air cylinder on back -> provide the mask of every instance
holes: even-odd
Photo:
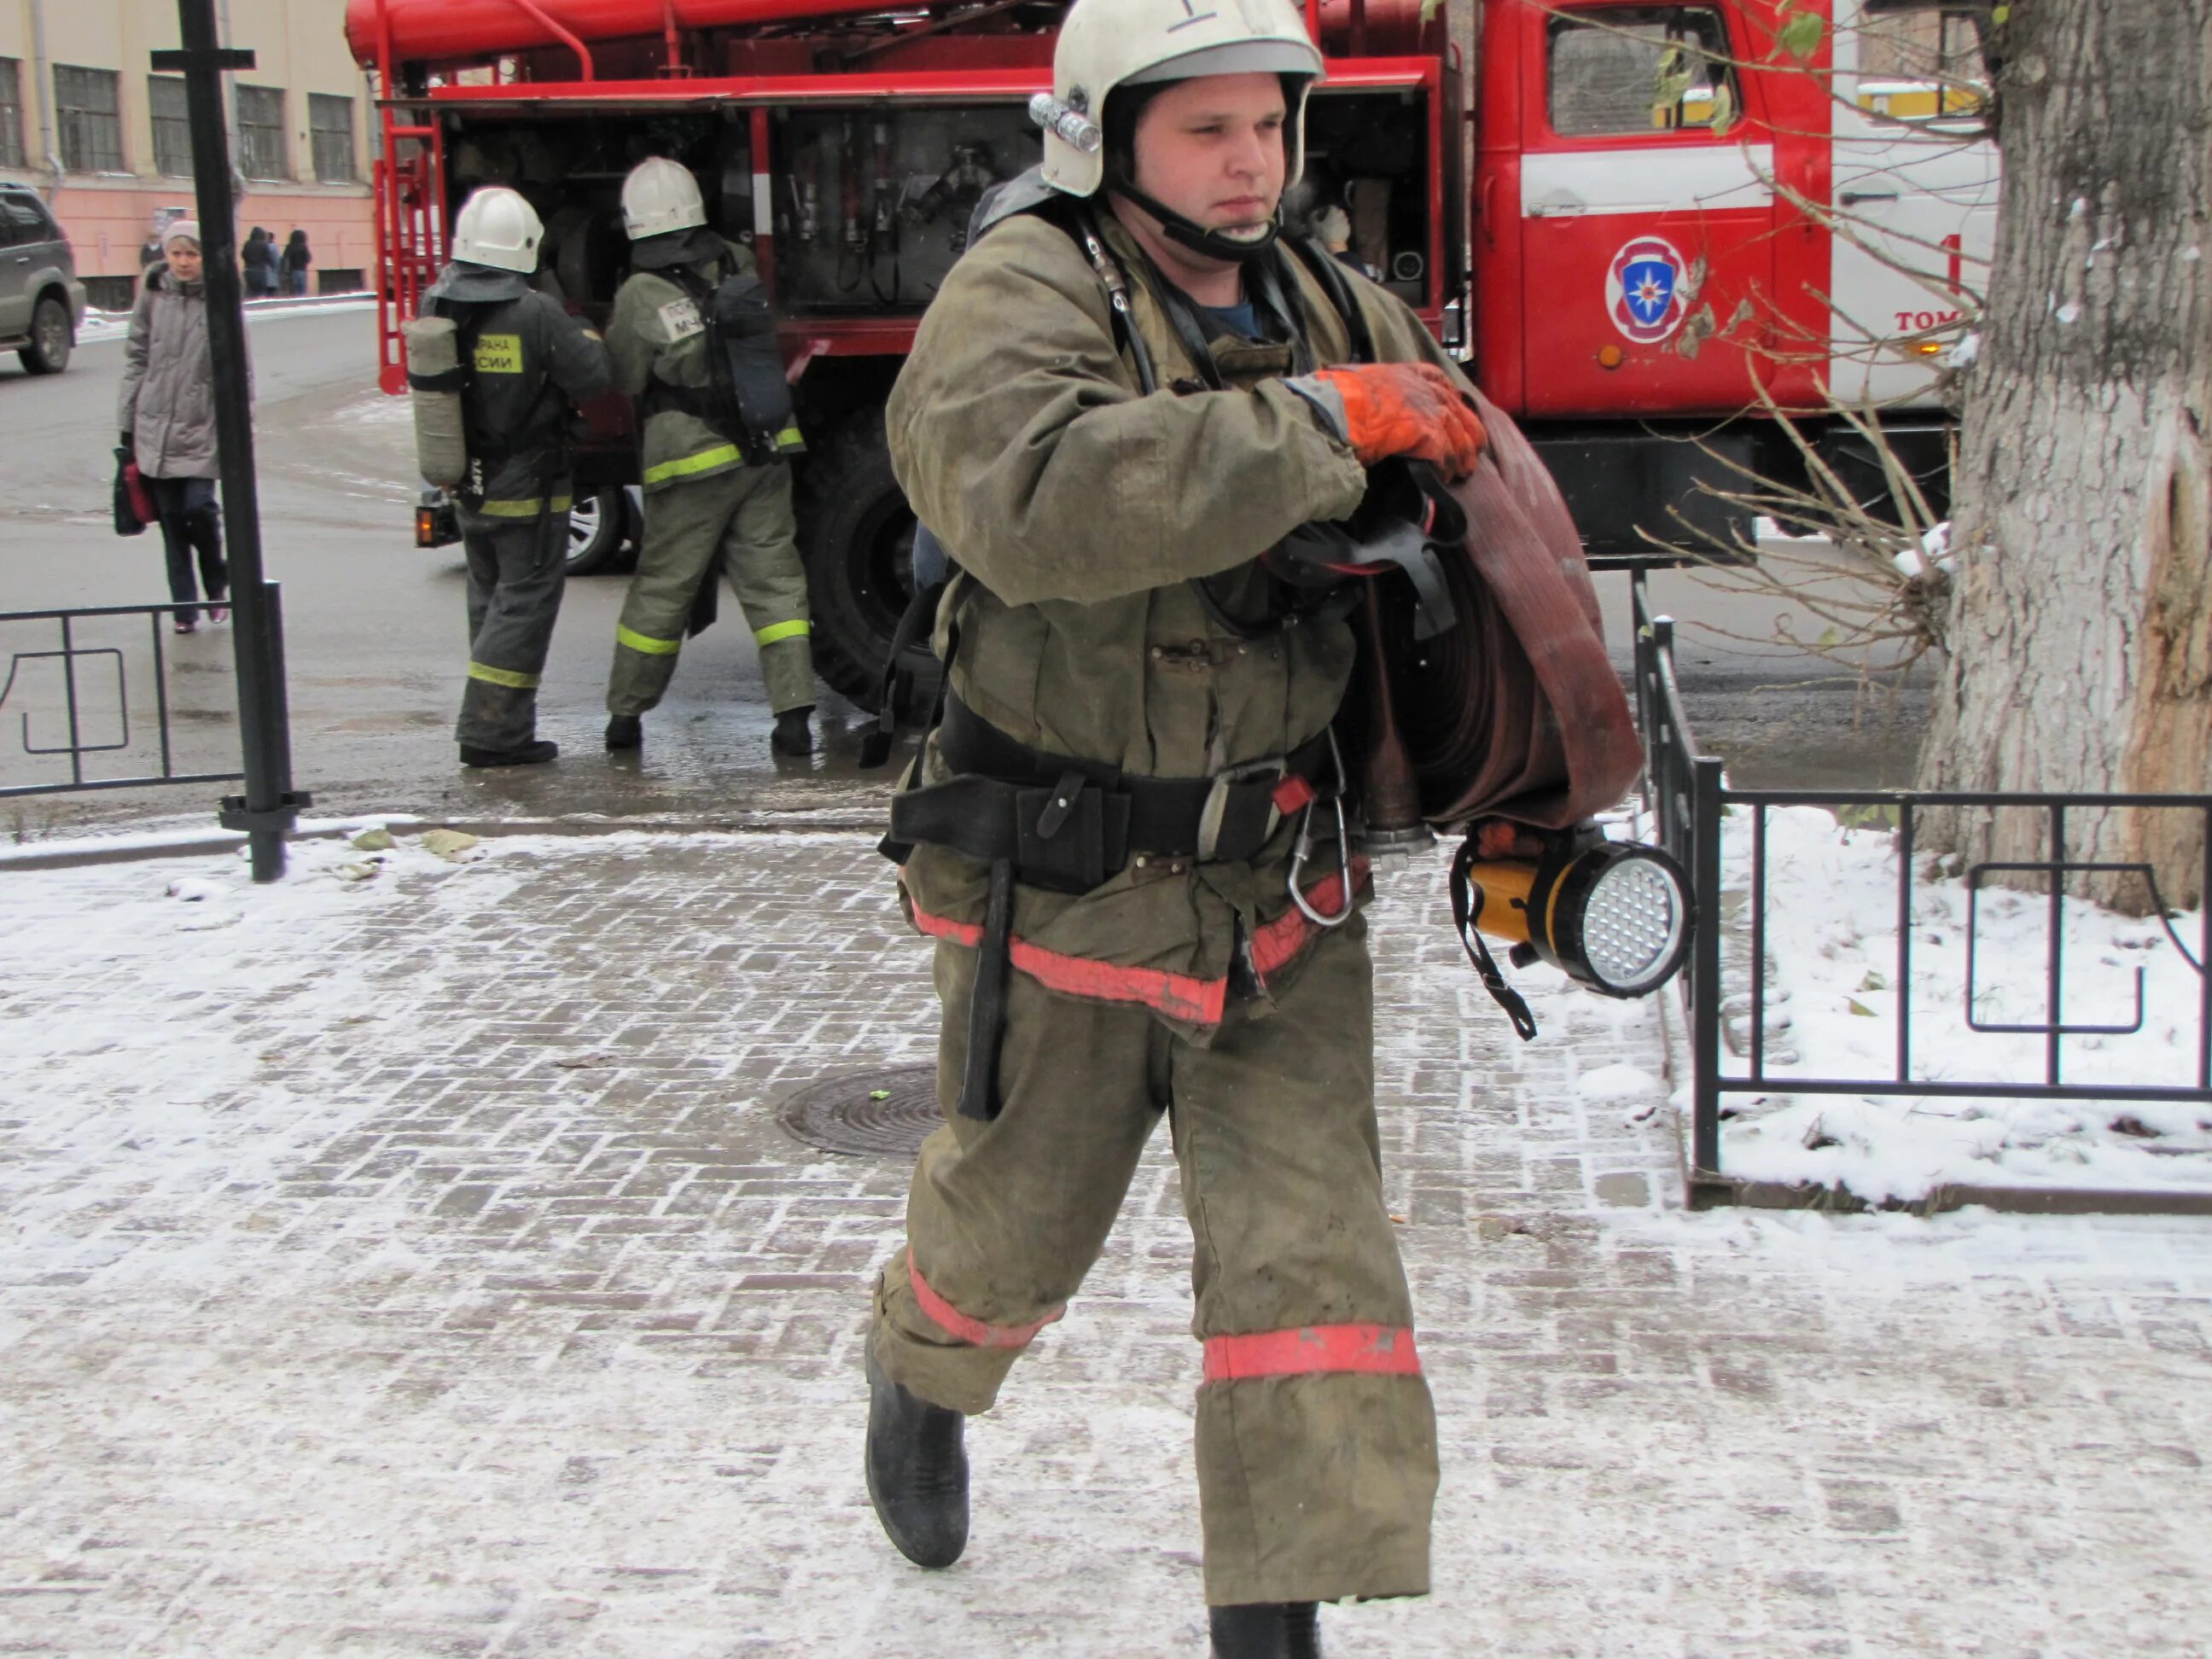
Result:
[[[468,464],[463,401],[465,380],[459,359],[459,333],[455,323],[449,318],[429,316],[411,320],[404,329],[419,471],[425,482],[445,489],[458,486],[466,475]]]

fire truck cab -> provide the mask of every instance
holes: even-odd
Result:
[[[1804,474],[1799,450],[1764,412],[1781,409],[1870,502],[1887,493],[1881,465],[1832,404],[1872,409],[1935,502],[1945,500],[1949,429],[1936,376],[1990,245],[1997,187],[1994,149],[1980,134],[1982,7],[1923,0],[1465,0],[1456,25],[1434,0],[1305,0],[1328,70],[1310,107],[1307,180],[1290,213],[1343,209],[1358,260],[1416,310],[1546,455],[1593,556],[1624,556],[1745,526],[1701,484],[1741,487],[1732,466],[1786,483]],[[626,171],[648,155],[673,156],[697,175],[715,228],[752,247],[775,302],[810,453],[799,461],[800,516],[823,677],[867,701],[907,594],[913,520],[889,471],[881,409],[925,307],[958,256],[976,198],[1037,158],[1027,100],[1046,88],[1061,5],[1048,0],[919,0],[897,9],[858,0],[347,0],[348,39],[380,91],[381,385],[404,388],[400,331],[445,258],[446,225],[470,190],[496,182],[528,195],[547,224],[546,283],[585,315],[603,319],[628,264],[617,198]],[[626,405],[606,399],[578,457],[580,497],[612,518],[637,470]]]

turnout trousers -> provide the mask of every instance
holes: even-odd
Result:
[[[702,587],[720,575],[726,580],[753,631],[771,710],[778,714],[816,702],[806,580],[797,547],[789,464],[776,461],[671,483],[647,495],[639,564],[621,613],[607,698],[611,714],[639,715],[656,707],[666,690]]]
[[[466,560],[470,662],[455,736],[461,745],[491,750],[517,749],[534,740],[538,692],[562,597],[571,497],[565,482],[546,497],[521,501],[461,501],[459,515]]]
[[[1207,1601],[1213,1605],[1411,1595],[1427,1592],[1430,1523],[1437,1474],[1434,1411],[1413,1344],[1410,1297],[1383,1196],[1373,1094],[1371,971],[1362,921],[1322,936],[1269,1018],[1250,1018],[1234,1006],[1208,1047],[1188,1042],[1140,1007],[1057,996],[1018,971],[1009,975],[997,1119],[987,1123],[956,1114],[976,951],[940,941],[933,969],[943,1009],[938,1091],[948,1120],[926,1142],[910,1188],[907,1244],[878,1279],[871,1340],[888,1376],[931,1402],[972,1414],[989,1408],[1013,1363],[1042,1327],[1059,1319],[1103,1244],[1158,1115],[1168,1114],[1193,1243],[1194,1334],[1204,1346],[1195,1431]]]

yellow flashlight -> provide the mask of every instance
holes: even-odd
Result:
[[[1554,836],[1536,860],[1462,858],[1454,877],[1466,884],[1468,925],[1510,945],[1508,959],[1519,967],[1543,959],[1585,988],[1618,999],[1647,996],[1670,980],[1686,959],[1696,915],[1688,880],[1679,862],[1657,847],[1607,840],[1595,825],[1583,825]]]

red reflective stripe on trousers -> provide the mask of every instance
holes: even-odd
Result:
[[[1093,1000],[1139,1003],[1172,1018],[1194,1024],[1219,1024],[1225,1007],[1226,979],[1208,980],[1146,968],[1124,967],[1045,950],[1017,936],[1010,941],[1009,957],[1012,965],[1050,989]],[[910,907],[916,927],[927,934],[973,948],[981,945],[981,926],[936,916],[915,905]]]
[[[1092,1000],[1142,1004],[1173,1019],[1200,1025],[1218,1025],[1224,1014],[1227,979],[1207,980],[1148,968],[1121,966],[1046,950],[1015,935],[1009,943],[1010,964],[1050,989]],[[1320,930],[1294,907],[1255,932],[1251,949],[1254,969],[1262,979],[1297,958]],[[960,922],[927,912],[909,900],[908,908],[917,928],[927,935],[971,948],[980,947],[983,931],[980,924]],[[1340,873],[1333,872],[1304,890],[1308,902],[1324,915],[1334,915],[1344,902],[1344,882]],[[1370,872],[1367,860],[1353,859],[1354,892],[1366,889]]]
[[[1255,931],[1251,945],[1251,958],[1255,972],[1262,979],[1292,961],[1305,949],[1318,929],[1295,906]],[[1304,890],[1307,902],[1323,915],[1334,916],[1344,904],[1345,885],[1340,873],[1334,872]],[[1369,885],[1370,865],[1364,858],[1355,856],[1351,866],[1355,894]]]
[[[1024,1348],[1042,1328],[1064,1317],[1065,1306],[1058,1307],[1034,1323],[1018,1327],[994,1326],[962,1314],[937,1293],[928,1284],[915,1261],[910,1247],[908,1255],[908,1275],[918,1304],[924,1315],[950,1334],[973,1346],[1000,1349]]]
[[[1322,1373],[1420,1375],[1421,1368],[1412,1329],[1370,1324],[1347,1324],[1304,1328],[1243,1335],[1213,1337],[1204,1340],[1204,1379],[1209,1382]]]

